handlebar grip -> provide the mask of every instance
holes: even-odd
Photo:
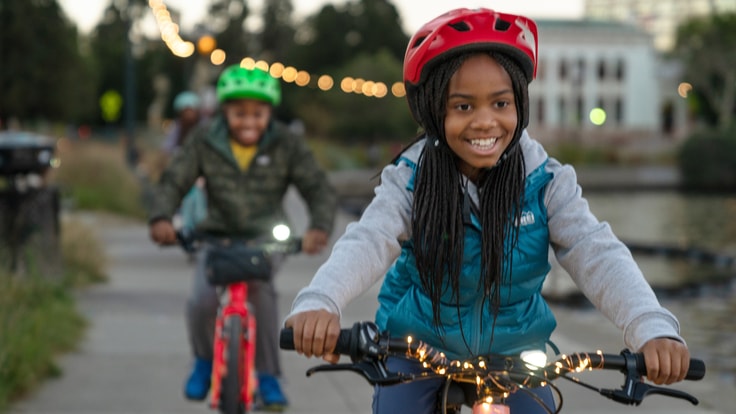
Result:
[[[285,350],[291,350],[291,351],[295,350],[293,334],[293,328],[283,328],[280,333],[279,344],[280,349]]]
[[[334,353],[344,355],[350,355],[353,344],[351,329],[342,329],[339,335],[335,348]],[[279,343],[280,349],[287,350],[295,350],[293,332],[293,328],[283,328],[280,333]]]
[[[689,367],[685,380],[698,380],[703,379],[705,375],[706,369],[704,361],[699,359],[691,358]]]
[[[685,378],[687,380],[701,380],[705,375],[706,369],[704,361],[700,359],[690,358],[689,368]],[[637,362],[637,366],[638,370],[641,375],[646,375],[646,365],[642,354],[638,353],[636,356]]]

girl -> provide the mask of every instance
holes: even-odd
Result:
[[[548,247],[590,300],[623,331],[627,347],[645,353],[649,380],[661,385],[683,380],[689,364],[689,352],[680,335],[678,321],[661,306],[626,247],[614,235],[608,225],[594,218],[577,184],[574,169],[548,157],[541,145],[526,134],[529,116],[528,85],[535,75],[537,60],[537,27],[531,19],[486,9],[455,9],[425,24],[410,40],[404,60],[404,79],[411,114],[425,132],[384,170],[374,198],[358,222],[350,225],[308,287],[299,292],[285,325],[294,329],[296,351],[336,362],[337,356],[332,354],[340,326],[340,309],[384,276],[378,299],[377,324],[397,336],[413,335],[457,360],[492,353],[509,355],[544,347],[557,323],[540,292],[549,269]],[[375,389],[373,408],[375,413],[429,413],[435,411],[440,383],[423,381]],[[512,412],[539,413],[548,412],[520,392],[509,399]],[[395,359],[388,363],[391,370],[420,370],[415,363]],[[541,389],[538,394],[551,408],[554,403],[549,389]]]

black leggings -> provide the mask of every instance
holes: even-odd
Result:
[[[374,390],[373,403],[373,414],[397,413],[408,414],[429,414],[436,413],[439,406],[439,399],[444,382],[443,378],[438,378],[388,386],[376,386]],[[509,405],[511,413],[536,414],[548,414],[548,411],[533,398],[525,392],[519,392],[510,395],[505,402]],[[421,365],[415,361],[396,357],[387,359],[386,365],[389,371],[411,373],[417,373],[422,371]],[[548,387],[530,389],[550,410],[554,411],[555,403],[552,390]]]

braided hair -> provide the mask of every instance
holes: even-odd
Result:
[[[448,287],[453,292],[459,316],[460,277],[464,246],[463,210],[466,187],[459,169],[459,157],[448,147],[444,131],[448,86],[450,79],[466,59],[476,51],[443,61],[432,68],[425,82],[419,85],[414,103],[419,122],[423,126],[427,142],[420,156],[416,178],[411,222],[416,262],[422,285],[432,301],[434,325],[442,330],[440,315],[440,302],[442,294]],[[483,169],[478,178],[482,240],[481,271],[478,282],[486,300],[490,300],[494,315],[498,313],[501,301],[501,283],[510,283],[512,251],[518,240],[518,229],[516,225],[520,219],[525,180],[524,158],[519,143],[522,132],[528,124],[528,85],[530,81],[515,61],[503,53],[488,52],[508,73],[512,81],[519,120],[511,142],[495,167]],[[504,266],[504,259],[508,260],[508,266]]]

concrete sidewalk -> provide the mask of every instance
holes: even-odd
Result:
[[[12,408],[10,413],[59,414],[125,414],[204,413],[211,412],[205,403],[186,402],[182,396],[182,382],[188,372],[190,360],[183,316],[192,270],[183,253],[177,248],[159,248],[149,241],[146,227],[141,223],[89,215],[88,221],[95,226],[111,258],[109,283],[89,289],[79,294],[79,306],[91,323],[86,339],[78,350],[60,358],[62,374],[59,378],[50,380],[40,389]],[[292,405],[287,412],[305,414],[371,413],[371,387],[358,375],[351,373],[320,373],[310,378],[305,377],[305,370],[321,361],[309,359],[284,351],[285,389]],[[719,389],[711,380],[676,385],[702,399],[701,406],[695,407],[683,401],[654,396],[635,409],[624,407],[573,384],[560,383],[565,398],[563,412],[568,414],[625,412],[675,414],[725,414],[734,408],[733,390]],[[560,326],[555,340],[562,351],[591,351],[600,348],[616,353],[621,347],[620,333],[599,315],[589,312],[556,309]],[[306,284],[326,256],[312,257],[302,255],[291,257],[277,278],[282,316],[287,313],[294,295]],[[345,310],[343,324],[347,327],[355,321],[374,318],[376,287],[356,300]],[[599,381],[597,385],[609,388],[620,387],[622,377],[583,373],[580,378]],[[350,218],[341,213],[335,235],[339,235]],[[303,224],[303,212],[296,207],[296,221]]]

